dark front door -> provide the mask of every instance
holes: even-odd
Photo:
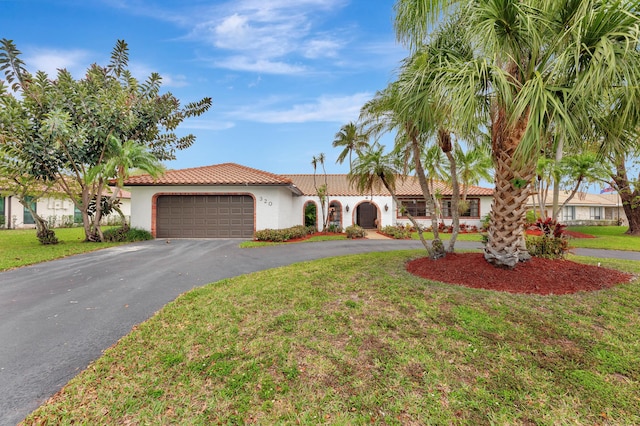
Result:
[[[363,228],[368,229],[373,229],[377,227],[375,222],[377,217],[377,208],[373,204],[369,203],[362,203],[357,208],[357,216],[356,220],[357,224]]]

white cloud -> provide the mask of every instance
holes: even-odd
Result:
[[[215,66],[231,70],[255,72],[269,74],[285,74],[287,75],[303,73],[307,68],[297,65],[291,65],[284,62],[272,61],[265,59],[255,59],[242,56],[235,56],[214,62]]]
[[[358,117],[361,108],[364,103],[371,99],[372,93],[357,93],[357,94],[345,96],[322,96],[313,102],[296,104],[286,109],[275,109],[270,106],[263,105],[253,109],[249,108],[233,112],[230,115],[238,119],[268,123],[293,123],[316,122],[342,122],[355,121]]]
[[[24,60],[32,74],[39,70],[46,72],[50,78],[55,78],[59,69],[67,69],[74,77],[79,77],[84,74],[89,65],[89,60],[90,54],[88,51],[76,49],[68,50],[54,49],[38,48],[33,50],[25,56]]]
[[[151,68],[151,67],[145,64],[137,62],[129,63],[129,69],[134,77],[140,82],[145,82],[153,72],[158,72],[162,79],[161,84],[163,88],[172,87],[176,88],[189,86],[186,75],[178,74],[171,74],[160,72]]]
[[[223,121],[207,120],[195,118],[190,118],[192,119],[187,119],[180,125],[180,129],[199,130],[210,130],[217,131],[230,129],[235,127],[235,123],[228,121]]]
[[[344,5],[344,0],[300,0],[296,1],[272,0],[246,0],[226,3],[201,14],[216,17],[208,20],[197,18],[189,34],[189,38],[202,41],[229,53],[230,57],[211,62],[216,66],[243,71],[268,72],[283,74],[294,74],[303,71],[303,67],[295,64],[297,58],[317,59],[336,56],[344,44],[337,37],[330,34],[318,34],[318,17],[321,12],[329,12]]]

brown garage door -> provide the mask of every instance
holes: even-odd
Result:
[[[164,195],[158,197],[156,207],[156,237],[164,238],[252,238],[254,230],[254,202],[252,197],[244,195]]]

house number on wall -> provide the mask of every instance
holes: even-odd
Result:
[[[272,202],[267,199],[262,197],[261,195],[259,201],[264,203],[265,204],[269,205],[267,206],[272,206]]]

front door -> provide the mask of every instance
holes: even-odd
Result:
[[[363,228],[368,229],[373,229],[377,228],[376,222],[377,216],[377,208],[372,204],[367,202],[361,204],[357,207],[356,216],[356,220],[357,224]]]

